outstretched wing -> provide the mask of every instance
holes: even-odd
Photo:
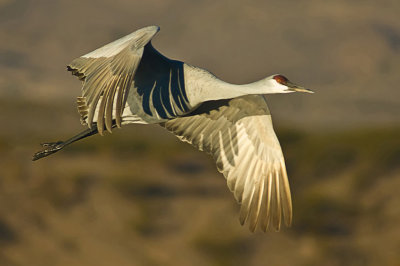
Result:
[[[212,154],[216,162],[218,170],[224,174],[229,188],[233,193],[236,199],[241,204],[240,217],[241,224],[248,223],[251,231],[255,230],[257,225],[264,231],[272,227],[279,231],[283,218],[286,225],[290,226],[292,218],[292,203],[283,154],[278,140],[273,129],[270,113],[264,97],[259,95],[252,95],[233,99],[228,101],[220,101],[206,104],[192,116],[173,119],[162,124],[167,129],[175,134],[183,141],[188,142],[200,150]],[[215,103],[219,104],[211,108]]]
[[[134,76],[142,57],[145,45],[149,43],[152,38],[159,30],[159,26],[150,26],[136,31],[124,37],[76,59],[71,62],[68,66],[68,70],[78,77],[83,81],[82,97],[78,97],[78,110],[81,116],[81,121],[91,127],[95,114],[99,134],[103,133],[104,127],[111,132],[112,126],[112,120],[115,119],[117,127],[121,127],[121,117]]]

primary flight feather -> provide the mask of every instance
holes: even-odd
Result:
[[[282,75],[273,75],[259,81],[242,85],[230,84],[219,79],[206,70],[178,61],[169,59],[158,52],[151,44],[151,40],[160,28],[156,26],[150,26],[138,30],[124,37],[72,61],[67,68],[83,82],[82,95],[77,98],[78,110],[83,124],[89,126],[86,130],[68,140],[42,144],[45,149],[35,154],[33,161],[54,153],[75,141],[97,133],[111,132],[113,128],[134,123],[159,124],[186,142],[201,150],[211,154],[216,162],[218,170],[225,176],[228,186],[241,206],[239,217],[241,224],[247,223],[252,232],[258,227],[265,231],[272,228],[278,231],[283,222],[289,227],[292,220],[292,202],[283,154],[278,140],[273,129],[270,113],[266,101],[265,94],[296,92],[294,91],[313,92],[292,83]]]

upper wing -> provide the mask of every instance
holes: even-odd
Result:
[[[182,140],[190,143],[200,150],[211,153],[215,160],[219,171],[223,173],[227,181],[228,186],[233,193],[237,201],[241,203],[240,218],[241,223],[247,222],[252,232],[258,226],[265,231],[271,226],[279,231],[283,216],[286,225],[290,226],[292,218],[292,205],[289,185],[282,151],[278,140],[274,132],[270,114],[264,97],[259,95],[252,95],[229,100],[211,110],[205,112],[186,117],[178,118],[168,121],[162,125],[175,134]]]
[[[121,127],[121,117],[134,76],[142,57],[143,53],[144,47],[159,30],[159,26],[150,26],[136,31],[124,37],[72,61],[68,66],[68,70],[80,78],[83,82],[82,97],[78,97],[78,110],[81,115],[81,120],[91,128],[95,114],[97,115],[96,120],[99,133],[102,134],[105,126],[107,130],[111,132],[113,117],[118,127]]]

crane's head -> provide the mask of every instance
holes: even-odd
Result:
[[[297,92],[301,92],[314,93],[314,92],[308,89],[306,89],[291,82],[284,76],[279,74],[271,76],[271,79],[274,86],[277,90],[277,92],[284,93]]]

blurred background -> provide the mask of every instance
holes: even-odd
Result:
[[[400,2],[396,0],[349,0],[321,1],[314,0],[248,1],[228,0],[214,1],[152,0],[142,1],[130,0],[99,1],[0,0],[0,225],[0,265],[331,265],[400,265],[400,19]],[[40,149],[39,143],[66,139],[82,130],[74,101],[80,94],[81,83],[65,69],[71,60],[144,26],[157,24],[162,28],[152,44],[166,56],[208,69],[219,77],[233,83],[246,83],[280,72],[294,82],[314,90],[315,94],[297,94],[269,96],[269,103],[276,131],[284,150],[293,195],[294,225],[278,233],[251,233],[238,223],[239,208],[210,157],[185,144],[158,126],[130,126],[103,137],[95,136],[74,144],[56,155],[31,163],[31,155]]]

